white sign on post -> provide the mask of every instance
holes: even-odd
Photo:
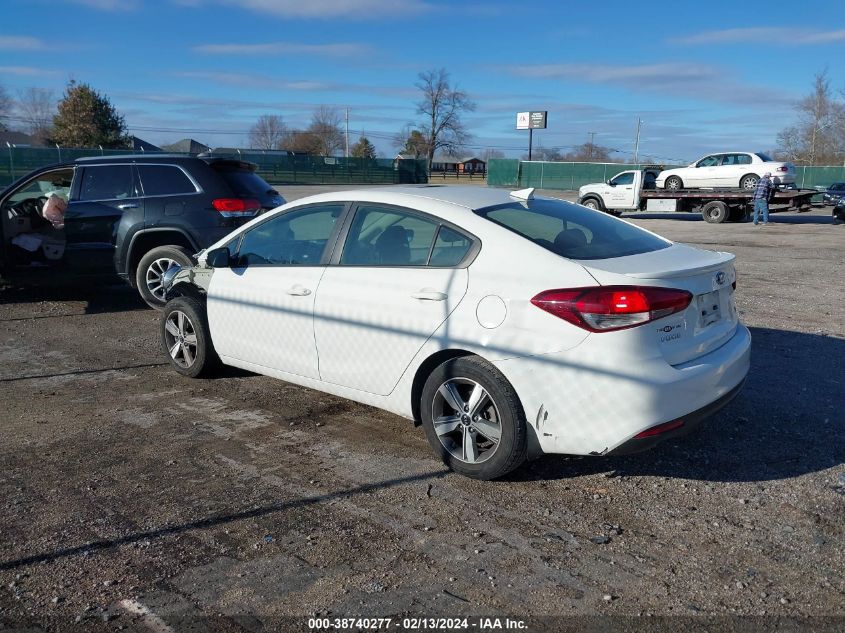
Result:
[[[529,129],[530,112],[518,112],[517,115],[516,129],[520,130],[525,129]]]

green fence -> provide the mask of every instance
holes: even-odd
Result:
[[[488,164],[487,184],[491,186],[522,188],[533,187],[541,189],[575,190],[587,184],[606,181],[622,171],[641,168],[645,166],[614,163],[594,163],[522,161],[510,159],[491,159]],[[845,182],[845,167],[808,167],[798,166],[796,170],[796,185],[801,188],[826,187],[834,182]]]
[[[410,184],[427,182],[426,160],[404,160],[328,157],[289,155],[277,152],[228,151],[223,155],[257,163],[259,175],[272,184]],[[5,149],[5,158],[0,158],[0,189],[35,169],[57,163],[71,161],[81,157],[127,155],[137,153],[130,150],[116,150],[55,148],[9,147]]]

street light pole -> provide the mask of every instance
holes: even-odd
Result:
[[[637,165],[638,163],[638,152],[639,148],[640,132],[642,120],[638,116],[637,121],[636,138],[635,145],[634,160],[634,164]]]

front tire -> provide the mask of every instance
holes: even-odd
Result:
[[[190,251],[184,247],[172,245],[153,248],[140,259],[136,272],[135,280],[139,293],[146,303],[155,309],[162,309],[165,304],[165,292],[162,282],[162,278],[167,269],[173,266],[188,267],[193,265]]]
[[[665,189],[674,190],[678,190],[683,188],[683,183],[682,179],[678,176],[671,176],[665,180],[664,187]]]
[[[594,210],[603,211],[603,205],[601,205],[597,199],[593,198],[589,198],[582,201],[582,206]]]
[[[739,188],[746,190],[754,190],[759,180],[759,176],[755,174],[747,174],[740,179],[739,184]]]
[[[192,297],[176,297],[167,303],[162,311],[160,333],[162,346],[172,367],[180,374],[193,378],[206,375],[218,367],[219,361],[212,343],[205,310],[201,303]]]
[[[456,472],[475,479],[490,480],[498,478],[517,468],[525,461],[527,452],[527,425],[521,403],[513,388],[504,376],[493,366],[477,357],[468,356],[450,360],[437,367],[427,379],[422,392],[420,407],[423,427],[431,447],[447,466]]]

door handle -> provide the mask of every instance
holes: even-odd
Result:
[[[427,289],[423,289],[411,295],[415,299],[426,301],[444,301],[449,296],[445,293],[431,290]]]
[[[298,284],[297,284],[287,289],[286,294],[294,296],[307,296],[311,294],[311,290],[304,287]]]
[[[139,205],[136,203],[125,203],[117,205],[117,208],[121,210],[132,209],[138,208]]]

